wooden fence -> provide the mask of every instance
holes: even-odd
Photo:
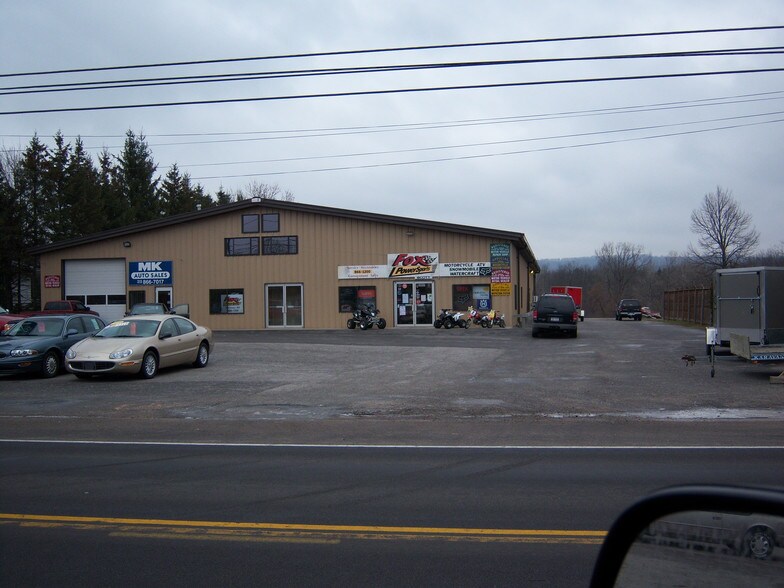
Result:
[[[675,320],[707,326],[713,325],[713,293],[712,288],[694,288],[690,289],[668,291],[664,291],[664,298],[663,319],[668,320]]]

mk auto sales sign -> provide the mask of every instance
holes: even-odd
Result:
[[[147,286],[151,285],[160,286],[169,286],[173,284],[173,261],[136,261],[134,262],[129,262],[129,286]]]

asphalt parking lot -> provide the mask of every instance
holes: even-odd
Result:
[[[214,352],[206,369],[176,368],[162,371],[150,382],[131,378],[80,380],[69,374],[46,380],[24,376],[0,376],[0,412],[7,438],[98,438],[292,443],[561,444],[713,442],[743,443],[752,436],[784,441],[784,389],[768,383],[768,376],[781,372],[780,366],[751,365],[731,356],[719,357],[712,379],[702,330],[664,323],[589,319],[579,325],[579,338],[549,337],[533,339],[525,328],[449,330],[424,329],[216,332]],[[698,361],[690,366],[681,357],[694,354]]]

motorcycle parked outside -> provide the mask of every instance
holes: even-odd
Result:
[[[449,309],[442,309],[440,314],[436,319],[433,324],[435,328],[441,328],[442,326],[446,329],[450,329],[454,327],[463,328],[468,328],[469,322],[462,318],[462,313],[458,311],[454,311]]]
[[[347,329],[355,329],[358,325],[361,330],[371,329],[375,324],[379,329],[383,329],[387,326],[385,319],[379,316],[380,312],[373,304],[363,305],[354,310],[352,317],[347,320]]]
[[[493,325],[492,317],[487,314],[482,314],[472,306],[469,306],[469,321],[471,321],[475,324],[480,325],[484,328],[491,328]]]

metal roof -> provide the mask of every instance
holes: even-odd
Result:
[[[230,213],[263,206],[269,209],[285,210],[372,222],[398,225],[406,227],[443,231],[512,241],[523,256],[534,268],[537,274],[540,270],[538,263],[523,233],[404,217],[388,215],[271,199],[252,198],[236,202],[140,223],[31,248],[29,253],[37,255],[101,241],[112,238],[122,237]]]

